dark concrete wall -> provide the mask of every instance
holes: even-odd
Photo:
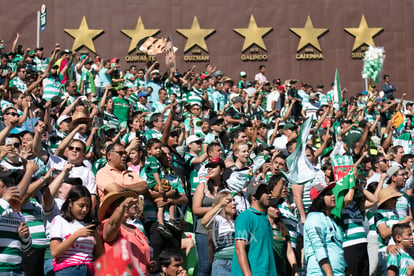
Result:
[[[413,36],[414,22],[414,0],[349,0],[345,1],[325,0],[302,1],[298,0],[213,0],[207,1],[185,0],[115,0],[87,0],[81,1],[45,0],[48,10],[48,23],[45,31],[41,33],[41,43],[49,53],[55,42],[59,42],[63,48],[72,48],[73,39],[62,30],[66,28],[78,29],[82,16],[86,16],[90,28],[104,29],[104,33],[94,41],[97,52],[105,58],[118,57],[122,60],[126,55],[131,40],[121,33],[120,29],[134,29],[138,16],[142,17],[145,27],[160,29],[159,36],[172,36],[175,46],[179,48],[177,55],[178,68],[183,71],[193,64],[183,61],[183,51],[186,39],[176,32],[176,28],[190,28],[194,16],[197,16],[202,28],[212,28],[217,31],[206,40],[211,61],[221,70],[234,79],[238,79],[238,72],[244,69],[252,79],[260,64],[266,64],[269,79],[276,77],[283,79],[294,78],[313,84],[323,83],[326,87],[331,83],[334,77],[335,68],[338,68],[342,86],[350,88],[351,94],[363,91],[364,83],[361,78],[362,60],[351,58],[354,37],[345,32],[343,28],[358,27],[363,13],[370,27],[381,27],[385,30],[374,38],[376,46],[385,46],[386,56],[383,72],[390,74],[399,94],[406,92],[409,99],[414,99],[414,93],[409,90],[414,84],[414,40]],[[21,44],[34,49],[36,36],[36,11],[40,9],[41,2],[24,0],[9,1],[1,0],[2,10],[0,20],[1,28],[0,37],[6,41],[6,47],[10,47],[17,31],[22,35]],[[242,62],[240,57],[244,39],[233,31],[233,28],[246,28],[251,14],[254,14],[258,27],[272,27],[273,31],[263,38],[268,52],[260,51],[268,56],[268,62]],[[329,28],[328,32],[319,39],[324,60],[296,60],[295,56],[299,38],[288,29],[292,27],[303,28],[307,15],[311,16],[314,26],[318,28]],[[204,63],[197,63],[199,71],[204,68]],[[128,63],[123,62],[123,69]]]

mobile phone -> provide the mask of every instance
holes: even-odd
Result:
[[[6,137],[5,142],[6,146],[8,144],[13,144],[13,138],[9,137]]]
[[[98,226],[99,226],[101,222],[98,220],[93,220],[91,224],[95,225],[89,229],[93,229],[96,230]]]

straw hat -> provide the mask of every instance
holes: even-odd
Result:
[[[111,192],[106,195],[103,199],[98,212],[98,220],[101,221],[105,219],[108,210],[112,203],[122,197],[126,198],[131,197],[137,197],[137,193],[132,191],[124,191],[120,192]]]
[[[78,125],[82,123],[87,124],[89,124],[92,120],[85,111],[76,110],[73,114],[72,117],[72,121],[70,125],[71,130],[72,129],[76,127]]]
[[[381,205],[388,200],[392,198],[396,198],[402,196],[402,193],[396,192],[393,188],[389,187],[386,188],[381,190],[378,195],[378,200],[379,198],[377,205],[379,206]]]

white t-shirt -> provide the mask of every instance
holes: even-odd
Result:
[[[281,108],[280,97],[280,93],[276,90],[273,91],[267,95],[267,102],[266,111],[272,111],[272,106],[273,102],[276,102],[275,108],[276,110],[280,110]]]
[[[85,264],[92,267],[93,263],[93,253],[95,244],[95,240],[93,236],[86,237],[81,237],[76,240],[64,253],[54,259],[53,264],[55,271],[63,269],[69,267],[78,265]],[[52,223],[52,227],[49,228],[50,232],[48,236],[52,239],[59,239],[63,241],[67,239],[75,232],[79,229],[89,225],[83,222],[75,220],[69,222],[59,215],[53,219]]]

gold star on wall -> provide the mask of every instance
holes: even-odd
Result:
[[[153,36],[157,34],[160,30],[158,29],[145,29],[141,16],[139,16],[135,29],[122,29],[121,32],[122,33],[131,39],[130,45],[129,48],[128,53],[130,53],[136,49],[136,46],[139,41],[143,38],[149,36]]]
[[[303,28],[288,28],[294,33],[301,38],[300,39],[297,49],[297,53],[298,52],[308,45],[312,45],[313,47],[321,52],[321,48],[319,43],[318,38],[327,32],[328,32],[328,28],[314,28],[310,15],[309,17],[309,14],[306,20],[305,25]]]
[[[350,34],[355,37],[355,39],[352,51],[356,50],[360,47],[365,44],[367,45],[371,45],[375,46],[373,38],[374,37],[378,34],[383,31],[383,28],[369,28],[366,19],[364,15],[362,15],[360,23],[358,28],[345,28],[344,30]]]
[[[176,31],[187,39],[187,41],[185,45],[184,53],[191,49],[192,48],[196,45],[208,53],[208,49],[206,44],[205,39],[213,33],[215,32],[215,29],[201,29],[198,20],[196,16],[194,16],[192,25],[190,29],[177,29]]]
[[[81,22],[81,23],[78,29],[63,29],[66,33],[74,38],[74,40],[72,48],[73,51],[77,50],[83,46],[84,46],[94,53],[96,53],[95,48],[93,41],[95,38],[104,32],[104,30],[100,29],[89,29],[87,21],[85,16],[83,16]]]
[[[263,40],[263,37],[269,33],[273,29],[270,27],[258,27],[256,23],[255,19],[253,15],[250,16],[249,24],[247,28],[236,28],[232,30],[240,35],[245,38],[244,43],[242,49],[242,53],[254,44],[256,45],[265,51],[267,51],[267,49]]]

